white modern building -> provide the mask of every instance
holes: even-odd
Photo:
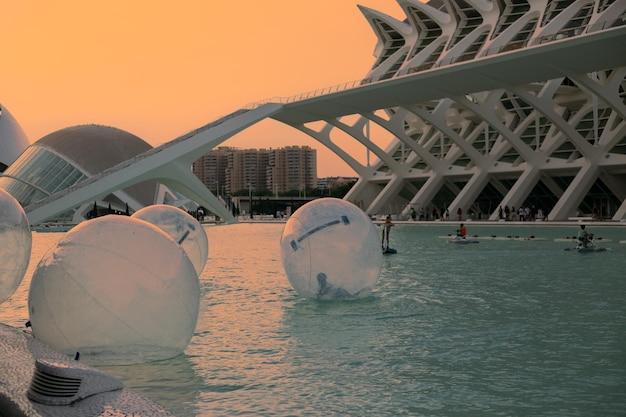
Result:
[[[544,209],[548,220],[560,220],[593,214],[617,221],[626,219],[626,0],[434,0],[426,4],[415,0],[396,0],[404,13],[399,19],[365,7],[359,7],[378,37],[374,65],[364,79],[293,96],[254,103],[163,145],[110,168],[100,174],[24,208],[33,224],[99,196],[146,180],[156,180],[208,208],[228,221],[236,221],[198,179],[195,183],[189,177],[193,161],[247,127],[269,117],[301,130],[333,151],[353,169],[360,179],[345,198],[361,206],[369,214],[391,213],[407,217],[411,208],[462,210],[496,220],[499,207],[533,206]],[[343,135],[362,147],[365,163],[339,139]]]
[[[605,218],[622,219],[626,216],[626,122],[626,60],[610,65],[574,48],[566,53],[567,44],[581,43],[595,35],[612,31],[624,32],[626,1],[610,0],[446,0],[424,3],[412,0],[397,0],[405,15],[398,19],[364,7],[360,7],[378,38],[373,67],[362,83],[380,85],[384,80],[413,79],[416,87],[428,90],[413,95],[372,90],[373,99],[380,103],[371,110],[352,112],[341,118],[320,119],[324,124],[302,129],[324,143],[334,146],[333,137],[339,130],[355,138],[377,160],[369,166],[350,161],[361,179],[347,197],[370,213],[393,213],[407,216],[410,208],[461,211],[496,220],[499,207],[529,206],[543,209],[553,221],[595,213]],[[597,43],[600,54],[624,56],[624,35],[616,45]],[[381,148],[373,135],[374,125],[394,138]],[[543,47],[553,47],[555,51],[552,57],[532,54]],[[504,66],[499,60],[518,55],[515,65]],[[589,61],[589,66],[582,68],[571,61]]]
[[[2,172],[16,160],[19,156],[30,144],[25,133],[19,124],[6,107],[0,104],[0,173]]]
[[[22,206],[26,207],[59,192],[76,185],[118,164],[152,149],[151,145],[131,133],[112,127],[92,124],[69,127],[50,133],[26,148],[9,166],[0,177],[0,187],[9,192]],[[93,201],[83,203],[47,219],[78,222],[105,213],[131,213],[151,204],[164,203],[176,205],[185,204],[179,197],[164,186],[152,180],[135,184],[93,197]]]

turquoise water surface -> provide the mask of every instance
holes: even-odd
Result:
[[[182,416],[564,416],[626,416],[626,243],[626,228],[588,226],[608,252],[581,254],[563,250],[573,244],[553,240],[577,234],[576,224],[569,227],[488,225],[469,225],[469,235],[530,236],[546,239],[525,241],[481,240],[479,244],[455,245],[441,237],[454,232],[457,224],[443,225],[398,225],[392,229],[391,242],[399,253],[384,257],[381,278],[371,297],[359,301],[323,302],[303,300],[293,291],[283,271],[279,246],[283,224],[245,224],[205,227],[209,238],[209,259],[201,278],[201,307],[196,332],[184,355],[163,362],[104,368],[123,379],[128,386]],[[19,327],[27,320],[26,301],[29,282],[28,276],[16,294],[0,309],[0,321]],[[41,256],[61,235],[35,233],[30,273]]]

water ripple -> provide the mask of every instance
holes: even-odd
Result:
[[[553,242],[552,238],[576,233],[565,228],[531,227],[508,230],[508,234],[530,234],[548,238],[544,241],[485,241],[472,245],[452,245],[437,237],[453,231],[454,225],[433,227],[395,226],[391,237],[399,253],[385,258],[380,280],[370,297],[352,302],[315,302],[301,299],[288,283],[281,266],[279,244],[282,225],[244,225],[209,227],[210,257],[201,277],[201,309],[196,331],[184,355],[157,363],[111,369],[129,386],[164,404],[182,417],[258,415],[269,416],[555,416],[622,416],[626,407],[626,282],[622,275],[626,267],[626,246],[618,243],[625,228],[595,231],[614,241],[604,243],[612,252],[584,255],[564,251],[566,243]],[[14,295],[15,308],[4,309],[3,321],[23,324],[27,286]],[[502,226],[495,228],[471,226],[470,234],[502,234]]]

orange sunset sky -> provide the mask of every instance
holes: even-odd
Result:
[[[38,0],[18,1],[0,0],[0,37],[2,41],[0,72],[0,101],[19,122],[32,142],[54,131],[69,126],[92,123],[112,126],[131,132],[155,146],[168,141],[252,102],[276,96],[286,96],[363,78],[374,63],[373,50],[377,42],[372,29],[357,7],[357,3],[401,19],[405,17],[395,0],[201,0],[183,0],[176,2],[137,0],[86,1],[82,0]],[[259,148],[305,145],[318,149],[318,176],[354,175],[353,171],[318,142],[294,129],[272,120],[267,120],[226,141],[223,145],[244,148]]]

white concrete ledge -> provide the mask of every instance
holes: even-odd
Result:
[[[156,417],[175,417],[160,405],[145,398],[126,388],[90,396],[69,406],[56,406],[46,405],[31,401],[27,395],[35,368],[35,359],[66,360],[72,360],[34,338],[29,332],[0,323],[0,416],[25,417],[98,417],[110,416],[113,409],[116,417],[141,417],[145,416]]]

